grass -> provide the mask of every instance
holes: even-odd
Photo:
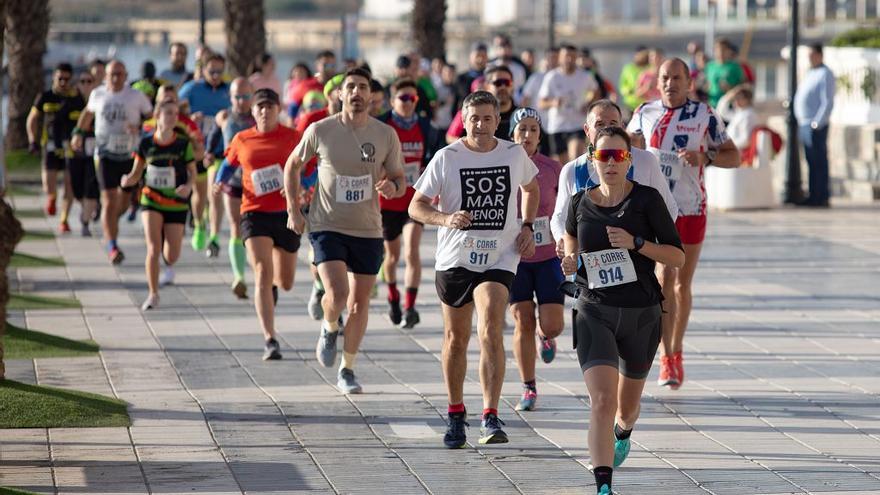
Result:
[[[53,232],[48,230],[26,230],[23,239],[25,241],[37,241],[54,240],[55,236]]]
[[[15,196],[39,196],[41,193],[39,189],[34,187],[28,187],[13,183],[12,183],[7,190],[8,194]]]
[[[10,174],[21,172],[35,172],[39,173],[41,168],[41,157],[30,154],[27,150],[13,150],[6,153],[6,161],[7,169]]]
[[[22,253],[17,253],[17,252],[12,255],[9,266],[13,268],[32,268],[55,267],[60,267],[65,266],[65,263],[61,257],[43,257]]]
[[[5,487],[0,486],[0,495],[39,495],[33,492],[21,490]]]
[[[4,355],[6,359],[27,359],[57,357],[71,357],[96,354],[100,347],[92,340],[77,341],[37,331],[20,328],[7,322],[4,340]]]
[[[29,219],[38,218],[45,218],[45,213],[42,209],[38,208],[34,209],[23,209],[15,209],[14,213],[17,218],[25,218]]]
[[[0,428],[34,428],[111,427],[130,426],[131,422],[127,412],[126,402],[97,394],[26,384],[9,380],[0,382]]]
[[[71,298],[59,298],[33,295],[29,294],[13,293],[10,297],[7,307],[8,310],[22,310],[45,309],[76,309],[81,308],[81,304],[78,300]]]

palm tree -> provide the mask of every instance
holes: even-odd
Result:
[[[8,127],[5,139],[6,150],[27,148],[26,118],[36,97],[43,89],[43,73],[42,60],[45,55],[50,15],[48,0],[6,1],[5,14],[9,59],[8,72],[10,76],[9,81]]]
[[[430,59],[445,56],[445,31],[444,27],[446,14],[446,0],[415,0],[412,13],[411,28],[412,35],[418,51],[422,56]]]
[[[264,20],[265,14],[263,0],[223,0],[224,7],[225,29],[227,40],[227,51],[228,65],[233,75],[237,76],[242,75],[247,77],[248,66],[259,56],[266,51],[266,34]]]

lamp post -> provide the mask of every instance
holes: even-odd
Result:
[[[205,33],[206,15],[205,0],[200,0],[199,5],[199,43],[203,46],[205,46]]]
[[[801,185],[801,172],[799,154],[798,127],[794,112],[794,99],[797,88],[797,53],[799,42],[799,0],[791,0],[789,40],[789,91],[787,125],[788,136],[787,155],[787,168],[786,189],[784,202],[794,204],[800,202],[803,198],[803,193]]]
[[[553,48],[555,45],[555,0],[548,0],[548,48]]]

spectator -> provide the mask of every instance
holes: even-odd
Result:
[[[649,57],[649,53],[647,48],[643,46],[638,46],[633,57],[633,61],[627,64],[622,68],[618,87],[623,101],[630,111],[634,111],[643,101],[636,93],[638,86],[638,82],[642,72],[648,67]]]
[[[804,145],[805,155],[809,168],[809,196],[801,203],[806,206],[821,207],[829,207],[829,175],[827,149],[827,140],[830,115],[833,107],[835,90],[835,76],[823,62],[823,48],[820,43],[810,46],[809,59],[811,67],[797,89],[794,99],[794,111],[799,127],[799,138]]]
[[[719,99],[728,91],[734,87],[745,82],[745,79],[741,65],[735,58],[735,53],[734,48],[731,42],[725,38],[719,38],[715,44],[715,59],[707,64],[705,72],[708,85],[708,91],[709,103],[712,107],[716,106]]]
[[[717,115],[727,122],[726,129],[729,137],[740,150],[746,149],[750,144],[752,132],[758,124],[758,118],[753,106],[753,93],[749,85],[743,84],[732,89],[719,99],[716,109]]]
[[[663,50],[658,48],[652,48],[649,52],[649,65],[642,73],[639,78],[637,86],[636,94],[642,101],[653,101],[659,99],[661,95],[658,85],[658,75],[659,69],[665,59]]]

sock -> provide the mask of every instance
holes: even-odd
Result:
[[[117,240],[115,239],[110,239],[107,245],[108,251],[114,249],[118,249]]]
[[[464,403],[461,403],[457,404],[449,404],[448,407],[448,414],[454,414],[465,413],[465,407]]]
[[[232,238],[229,243],[228,250],[229,258],[235,280],[243,280],[246,263],[246,251],[243,242],[240,238]]]
[[[406,289],[405,302],[405,309],[413,309],[415,306],[418,290],[419,289],[410,287]]]
[[[322,323],[322,328],[326,329],[328,333],[338,332],[340,328],[339,324],[338,319],[332,322],[330,322],[325,319]]]
[[[400,298],[400,294],[397,288],[396,282],[387,282],[388,296],[388,302],[399,302]]]
[[[600,489],[603,485],[607,485],[610,489],[612,485],[612,477],[613,471],[612,467],[606,466],[600,466],[593,469],[595,478],[597,490]]]
[[[617,440],[624,440],[630,438],[633,429],[625,430],[619,427],[615,421],[614,430],[614,435]]]
[[[344,368],[352,370],[354,369],[354,366],[356,357],[356,353],[349,353],[344,351],[341,362],[340,368]]]
[[[209,237],[209,241],[213,243],[219,244],[218,239],[218,234],[214,233],[216,234],[211,234]]]
[[[529,381],[523,382],[523,388],[524,388],[536,393],[536,379],[535,381],[534,379]]]
[[[483,415],[484,419],[487,415],[492,414],[496,415],[497,417],[497,409],[491,408],[484,408],[483,413]]]

